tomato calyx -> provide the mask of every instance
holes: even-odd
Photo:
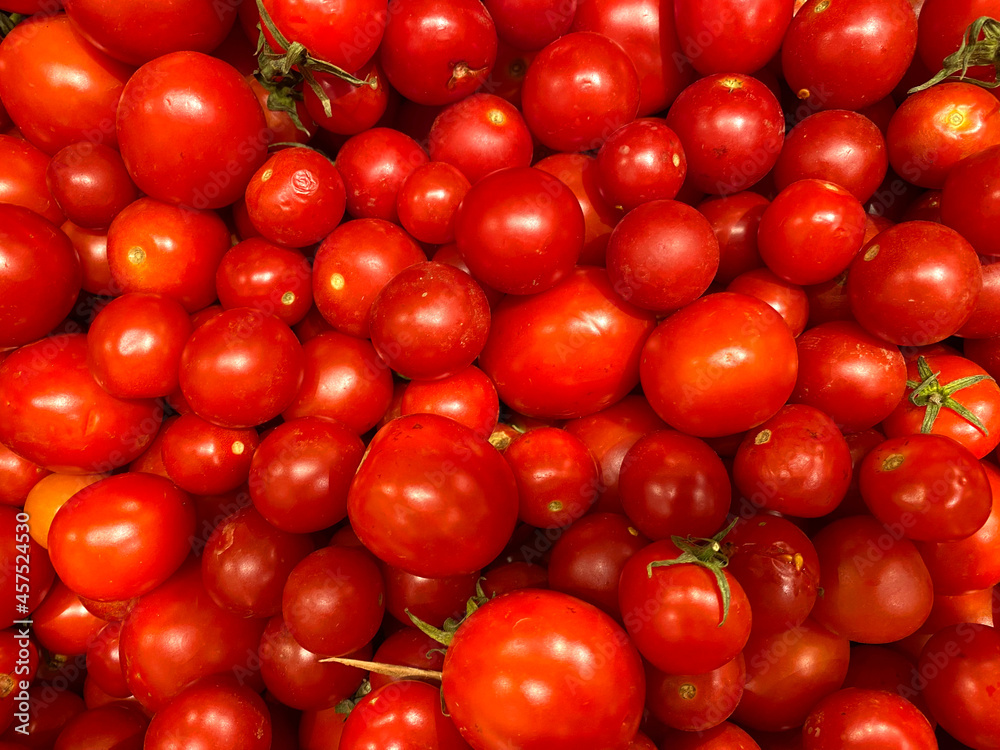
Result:
[[[372,691],[371,682],[366,678],[351,697],[347,698],[336,704],[334,708],[335,712],[339,714],[349,714],[358,703],[367,695]]]
[[[424,621],[406,609],[405,612],[413,624],[426,635],[442,645],[446,648],[451,645],[454,635],[464,621],[483,605],[489,601],[482,588],[481,584],[483,579],[479,579],[476,584],[476,593],[467,600],[465,614],[460,618],[448,618],[444,623],[442,628],[437,628]]]
[[[4,13],[0,12],[0,39],[6,37],[13,29],[16,25],[27,18],[29,16],[18,13]]]
[[[269,110],[284,112],[290,116],[298,129],[304,132],[308,132],[299,119],[296,109],[296,103],[302,100],[301,84],[309,85],[322,105],[326,117],[332,117],[332,106],[329,98],[315,77],[314,72],[330,74],[356,86],[377,87],[377,82],[374,77],[364,80],[352,75],[345,70],[326,61],[314,57],[304,45],[297,41],[291,42],[278,30],[261,0],[256,0],[261,20],[261,30],[256,53],[258,57],[257,77],[269,93],[267,102]],[[264,27],[280,49],[275,49],[270,45],[264,32]]]
[[[654,567],[666,567],[685,564],[695,565],[706,568],[714,575],[723,602],[723,615],[717,627],[722,627],[725,623],[729,612],[731,600],[731,588],[723,572],[730,559],[723,548],[722,541],[740,519],[735,517],[726,527],[711,538],[699,538],[671,536],[671,541],[682,551],[678,557],[670,560],[652,561],[647,567],[647,574],[651,579]]]
[[[968,26],[958,50],[944,59],[942,69],[930,80],[909,90],[907,94],[912,94],[930,87],[957,74],[957,79],[986,88],[995,88],[1000,87],[1000,74],[996,82],[990,82],[966,77],[969,67],[992,66],[1000,73],[1000,21],[987,16],[981,16]]]
[[[940,372],[933,372],[922,355],[918,359],[917,364],[920,381],[907,380],[907,387],[913,389],[908,398],[917,407],[927,407],[921,427],[921,434],[929,434],[942,408],[950,409],[977,428],[984,435],[988,436],[988,430],[978,417],[952,397],[953,393],[985,380],[994,380],[988,375],[978,375],[961,378],[942,385],[939,381]]]

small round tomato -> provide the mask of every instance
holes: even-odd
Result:
[[[998,206],[1000,191],[1000,146],[994,146],[961,161],[949,172],[944,184],[941,199],[941,219],[948,226],[958,231],[982,255],[995,256],[1000,255],[1000,245],[994,231],[1000,210]]]
[[[927,718],[911,703],[902,697],[885,691],[854,688],[845,688],[829,695],[817,703],[810,712],[803,728],[803,750],[882,750],[887,747],[904,747],[910,750],[936,750],[938,745],[933,728]]]
[[[598,177],[602,195],[612,205],[622,207],[626,212],[648,201],[674,198],[681,189],[686,173],[686,159],[678,136],[660,120],[652,118],[640,118],[625,125],[611,135],[602,145],[597,156]]]
[[[479,369],[471,366],[448,377],[433,381],[411,381],[406,385],[400,405],[400,415],[423,413],[434,413],[454,419],[472,429],[481,436],[489,436],[497,425],[499,413],[499,402],[496,389],[489,377]]]
[[[54,154],[46,171],[46,182],[53,196],[68,220],[83,228],[106,228],[120,211],[138,198],[138,192],[131,180],[119,153],[115,149],[105,145],[88,141],[80,141],[66,146]]]
[[[164,430],[161,442],[161,454],[163,463],[169,477],[178,487],[192,493],[202,495],[221,494],[235,489],[247,481],[252,458],[259,444],[258,434],[254,428],[228,429],[212,424],[193,414],[184,414]]]
[[[357,219],[374,218],[398,223],[397,199],[399,191],[406,179],[415,169],[428,162],[428,157],[423,148],[409,136],[390,128],[376,127],[354,135],[344,143],[337,153],[336,172],[342,177],[346,191],[346,207],[349,214]]]
[[[0,504],[20,507],[25,503],[30,490],[49,474],[48,471],[11,451],[7,446],[0,444]]]
[[[741,273],[729,283],[725,291],[740,293],[760,299],[776,310],[786,322],[793,336],[798,337],[805,329],[808,318],[808,298],[802,286],[781,279],[768,268],[756,268]]]
[[[707,3],[677,3],[674,8],[678,39],[685,54],[699,73],[706,75],[716,73],[753,73],[764,67],[780,49],[781,42],[793,14],[793,0],[756,0],[750,3],[739,0],[715,0]]]
[[[464,616],[469,600],[477,595],[477,583],[482,583],[482,571],[439,577],[425,577],[409,573],[397,567],[381,562],[379,566],[385,583],[385,609],[401,623],[410,626],[416,625],[413,618],[440,629],[449,618],[457,620]]]
[[[337,12],[322,4],[299,0],[264,0],[262,6],[271,18],[276,28],[290,41],[304,45],[314,57],[351,72],[357,71],[375,55],[386,28],[387,14],[387,0],[353,0],[348,4],[338,7]]]
[[[303,92],[303,103],[309,117],[323,130],[340,135],[354,135],[375,126],[385,114],[394,94],[377,59],[373,58],[356,72],[357,79],[365,81],[368,85],[355,85],[339,77],[317,71],[312,75],[330,102],[331,113],[328,117],[322,102],[312,86],[305,86]],[[300,138],[306,134],[296,131]]]
[[[470,182],[458,168],[442,161],[433,161],[416,168],[404,181],[397,196],[397,210],[401,225],[417,240],[434,244],[454,242],[454,219],[456,211],[471,186]]]
[[[675,675],[667,674],[646,663],[646,705],[651,715],[669,727],[692,732],[701,732],[719,725],[730,716],[742,697],[747,675],[744,658],[742,654],[713,671],[695,675]]]
[[[414,747],[422,746],[439,750],[466,750],[470,746],[464,742],[455,724],[444,714],[440,688],[416,680],[402,680],[374,689],[353,708],[346,720],[337,750],[378,750],[400,744],[402,738]]]
[[[304,318],[312,306],[311,270],[309,261],[301,252],[273,244],[261,238],[250,238],[239,243],[228,250],[222,258],[216,271],[215,284],[222,308],[251,307],[275,316],[288,325],[293,326]]]
[[[65,217],[48,188],[46,184],[46,172],[49,161],[48,155],[21,138],[17,138],[0,132],[0,157],[4,166],[4,177],[0,182],[0,197],[2,203],[19,205],[36,212],[49,221],[57,225],[65,221]]]
[[[741,192],[725,197],[710,197],[698,204],[697,209],[708,220],[714,231],[720,247],[720,263],[715,279],[719,284],[727,284],[744,272],[764,266],[757,248],[757,234],[760,220],[769,201],[759,194],[752,192]]]

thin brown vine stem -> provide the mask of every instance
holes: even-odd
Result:
[[[443,676],[442,672],[369,661],[358,660],[340,657],[327,657],[319,660],[323,663],[336,663],[402,679],[413,678],[432,679],[441,682]]]

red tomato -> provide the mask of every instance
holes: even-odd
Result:
[[[719,284],[727,284],[744,272],[764,266],[757,248],[757,235],[760,219],[769,201],[759,194],[752,192],[742,192],[726,197],[710,197],[698,204],[697,209],[709,220],[720,246],[720,264],[715,279]]]
[[[920,12],[917,52],[926,69],[933,73],[938,71],[943,65],[943,60],[958,49],[969,25],[978,18],[985,15],[997,18],[1000,13],[1000,7],[995,0],[925,0]],[[986,81],[995,81],[995,69],[991,66],[972,66],[968,72],[970,77]]]
[[[346,141],[337,153],[336,172],[342,177],[346,190],[346,207],[349,214],[357,218],[374,218],[398,223],[397,199],[399,191],[406,179],[415,169],[428,162],[428,157],[423,148],[409,136],[389,128],[378,127],[356,134]]]
[[[761,746],[756,743],[751,736],[734,724],[728,722],[724,722],[716,727],[702,732],[689,732],[678,730],[670,730],[665,734],[663,747],[668,747],[672,750],[761,750]]]
[[[251,307],[276,316],[290,327],[299,323],[312,308],[311,268],[308,259],[299,251],[278,246],[260,238],[251,238],[231,247],[223,256],[216,271],[215,285],[222,308]]]
[[[443,708],[439,688],[418,681],[406,680],[386,685],[369,693],[354,708],[346,720],[337,750],[379,750],[399,744],[401,738],[414,747],[422,746],[436,750],[468,750],[469,746],[462,738],[454,723],[442,713]]]
[[[467,426],[482,436],[490,436],[497,425],[499,413],[499,403],[496,389],[489,377],[478,368],[470,366],[451,376],[434,381],[411,381],[406,385],[400,405],[400,415],[423,413],[433,413],[449,417]]]
[[[67,145],[54,154],[46,170],[46,182],[52,194],[69,221],[83,228],[106,228],[120,211],[137,199],[138,193],[128,174],[120,155],[114,148],[89,141],[82,141]]]
[[[803,728],[803,750],[882,750],[888,747],[906,748],[910,750],[937,750],[938,746],[931,723],[913,704],[901,697],[885,691],[847,688],[830,695],[817,703],[810,712]]]
[[[996,225],[1000,203],[1000,180],[998,176],[1000,161],[1000,146],[995,146],[964,159],[950,171],[945,181],[941,199],[941,218],[944,223],[962,234],[981,255],[1000,256],[1000,244],[990,229]]]
[[[719,725],[730,716],[742,697],[746,678],[745,658],[740,654],[733,660],[712,671],[696,675],[669,675],[648,664],[645,665],[647,685],[646,704],[651,715],[669,727],[692,732],[701,732]]]
[[[793,0],[760,0],[750,3],[733,0],[715,0],[704,3],[674,3],[674,12],[678,37],[682,49],[696,70],[703,75],[718,73],[741,73],[752,74],[765,66],[780,49],[781,41],[792,18]]]
[[[48,155],[22,139],[0,133],[0,200],[30,209],[57,225],[65,221],[64,215],[46,185],[46,172],[49,162]]]
[[[686,160],[679,140],[673,131],[656,118],[640,118],[619,128],[602,145],[597,157],[598,175],[602,194],[609,203],[628,211],[648,201],[674,198],[682,187],[686,173]]]
[[[374,126],[383,118],[395,93],[391,88],[377,59],[374,58],[357,70],[356,76],[369,85],[355,85],[339,77],[316,71],[313,76],[329,100],[332,115],[327,116],[321,101],[311,86],[304,86],[304,105],[309,117],[324,130],[338,135],[354,135]],[[306,135],[296,129],[299,138]],[[302,114],[300,109],[299,114],[301,120]]]
[[[16,454],[4,445],[0,444],[0,504],[21,507],[31,489],[43,478],[48,475],[48,471]]]
[[[540,49],[569,31],[577,8],[577,0],[568,0],[564,2],[556,2],[552,0],[486,0],[484,4],[495,22],[499,39],[516,48],[526,50],[536,50]]]
[[[757,268],[743,272],[730,282],[725,291],[740,293],[760,299],[776,310],[786,322],[793,336],[799,337],[805,328],[808,320],[808,298],[803,287],[780,278],[767,268]]]
[[[99,632],[107,623],[92,614],[83,606],[78,595],[72,591],[61,581],[57,580],[41,604],[32,614],[32,630],[40,645],[54,654],[73,656],[85,654]]]
[[[184,414],[163,431],[161,446],[161,457],[169,478],[182,489],[200,495],[220,494],[236,489],[247,481],[252,458],[259,444],[258,433],[252,428],[228,429],[214,425],[193,414]]]
[[[433,161],[419,167],[409,174],[401,186],[397,198],[397,210],[401,225],[418,241],[436,244],[454,242],[454,219],[456,211],[471,186],[470,182],[458,168],[442,161]]]
[[[52,586],[55,575],[47,551],[30,536],[27,522],[15,507],[2,506],[0,510],[0,570],[0,595],[5,597],[0,612],[0,624],[5,628],[9,627],[17,620],[21,620],[38,608]],[[27,555],[31,566],[25,572],[23,559]]]

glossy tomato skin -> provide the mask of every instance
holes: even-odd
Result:
[[[607,201],[628,211],[648,201],[674,198],[681,188],[686,174],[686,160],[680,142],[675,133],[656,118],[639,118],[625,125],[610,136],[601,147],[597,159],[601,191]]]
[[[428,157],[423,148],[411,137],[391,128],[376,127],[353,136],[337,152],[336,170],[343,179],[346,191],[346,211],[356,218],[375,218],[398,223],[397,199],[400,188],[408,176],[418,167],[428,162]]]
[[[138,193],[128,174],[120,155],[114,148],[89,141],[81,141],[65,146],[53,155],[46,172],[46,183],[60,207],[65,212],[67,219],[84,228],[107,228],[116,214],[138,198]]]
[[[52,653],[70,656],[83,655],[106,623],[88,611],[82,604],[78,596],[63,583],[57,580],[39,607],[32,613],[33,633],[39,644]]]
[[[21,138],[17,138],[6,134],[0,134],[0,156],[3,160],[4,169],[0,184],[0,196],[4,203],[10,203],[31,209],[57,225],[65,221],[65,217],[48,188],[46,184],[46,170],[49,162],[48,155]]]
[[[622,300],[615,294],[605,270],[581,266],[549,291],[524,297],[508,296],[494,310],[490,334],[479,361],[480,366],[495,383],[502,401],[523,414],[536,417],[573,418],[591,414],[620,400],[638,383],[640,349],[655,325],[653,315]],[[575,342],[567,348],[566,341]]]
[[[197,209],[218,208],[231,204],[242,196],[253,174],[266,159],[269,134],[263,112],[255,94],[240,73],[226,63],[198,52],[172,52],[145,64],[133,75],[122,94],[117,117],[117,133],[123,159],[136,186],[152,198]],[[185,107],[173,107],[174,100],[189,102]],[[188,70],[199,69],[198,78],[191,78]]]
[[[901,697],[884,691],[853,688],[846,688],[828,696],[813,706],[803,728],[803,750],[880,750],[889,746],[916,750],[935,750],[938,746],[931,723],[913,704]]]
[[[577,7],[577,0],[572,0],[558,5],[547,0],[488,0],[484,3],[494,20],[499,38],[514,48],[532,51],[541,49],[570,30]]]
[[[500,554],[512,531],[517,517],[517,493],[512,472],[494,448],[468,428],[443,416],[433,415],[409,415],[392,421],[380,430],[373,439],[353,481],[348,497],[348,515],[361,541],[380,559],[419,576],[437,577],[479,570]]]
[[[715,233],[720,247],[720,263],[715,279],[719,284],[727,284],[744,272],[764,266],[757,248],[757,232],[764,209],[769,203],[768,199],[754,192],[745,191],[724,197],[709,197],[696,206],[700,213],[707,218]]]
[[[61,334],[23,347],[6,358],[0,366],[0,414],[0,441],[23,457],[49,469],[67,473],[98,473],[120,467],[130,462],[145,450],[159,429],[162,412],[152,400],[120,400],[106,393],[92,377],[86,363],[87,343],[84,334]]]
[[[761,750],[761,748],[748,733],[736,725],[727,721],[711,729],[701,732],[690,732],[679,730],[669,730],[665,733],[662,747],[668,747],[672,750]]]
[[[412,381],[406,385],[400,406],[400,415],[423,413],[436,413],[453,419],[469,427],[481,435],[490,435],[496,426],[499,414],[499,402],[496,389],[489,377],[478,368],[470,366],[449,377],[434,381]]]
[[[82,284],[81,266],[72,244],[64,233],[37,213],[21,206],[0,203],[0,287],[0,347],[20,346],[40,338],[48,333],[65,318],[75,303]]]
[[[259,444],[259,436],[254,428],[230,429],[217,426],[193,414],[186,414],[181,416],[164,430],[160,446],[162,462],[169,478],[181,488],[192,493],[202,495],[220,494],[234,490],[244,484],[247,480],[252,458]]]
[[[427,747],[437,750],[468,750],[469,746],[462,738],[454,723],[443,714],[439,688],[422,682],[407,680],[386,685],[365,696],[347,718],[338,746],[338,750],[378,750],[399,745],[404,736],[408,745]]]
[[[483,606],[462,624],[444,658],[444,700],[459,731],[475,750],[499,750],[514,744],[526,750],[566,750],[583,746],[625,750],[638,729],[645,693],[645,681],[641,659],[621,627],[599,610],[566,594],[528,589],[505,594]],[[522,689],[525,679],[539,688],[529,694]]]
[[[917,53],[928,71],[937,72],[942,66],[944,58],[957,50],[969,24],[984,15],[995,16],[997,9],[995,0],[927,0],[921,8],[918,35]],[[974,66],[969,69],[969,76],[980,80],[993,81],[995,77],[995,70],[990,66]]]
[[[250,238],[230,248],[222,258],[216,271],[215,284],[222,308],[251,307],[272,314],[290,326],[297,324],[306,316],[312,306],[311,269],[308,259],[299,251],[279,246],[260,238]]]
[[[741,653],[733,660],[712,671],[696,675],[667,675],[646,662],[646,704],[651,715],[669,727],[692,732],[701,732],[717,726],[729,718],[742,696],[746,677],[745,661]]]
[[[471,186],[465,175],[457,167],[442,161],[433,161],[416,168],[403,182],[397,195],[397,210],[401,224],[412,236],[420,241],[435,244],[442,244],[454,241],[454,217],[458,207]]]
[[[725,291],[736,292],[757,298],[765,302],[779,313],[785,321],[793,335],[797,338],[804,330],[808,320],[808,298],[802,286],[785,281],[766,268],[758,268],[743,272],[730,282]]]
[[[674,9],[677,33],[682,49],[698,72],[704,75],[719,73],[753,73],[763,68],[780,49],[781,41],[792,18],[793,0],[762,0],[751,3],[742,3],[731,0],[715,0],[714,2],[694,4],[676,3]]]
[[[989,228],[996,225],[1000,192],[1000,180],[997,176],[1000,159],[1000,146],[995,146],[967,158],[955,166],[949,173],[945,181],[941,199],[941,216],[944,223],[962,234],[981,255],[1000,256],[1000,244]]]
[[[19,456],[4,445],[0,444],[0,504],[21,507],[31,489],[43,478],[50,473],[46,470],[30,461]]]
[[[17,545],[27,545],[31,566],[26,575],[28,585],[26,605],[29,614],[40,605],[53,584],[55,574],[46,550],[37,543],[24,528],[22,517],[16,507],[2,506],[0,510],[0,538],[2,542],[2,556],[0,560],[0,592],[5,598],[0,614],[0,624],[5,628],[10,627],[17,619],[23,619],[26,613],[20,610],[21,601],[15,594],[26,592],[17,588],[19,584],[23,586],[25,575],[22,567],[20,580],[18,576],[18,556],[21,552]]]
[[[481,582],[482,575],[480,571],[464,574],[432,578],[415,575],[381,562],[379,566],[385,583],[385,608],[397,620],[407,626],[414,625],[411,615],[435,627],[442,627],[448,618],[460,619],[465,613],[467,602],[476,595],[476,585]]]
[[[797,357],[794,338],[780,315],[764,302],[741,294],[725,292],[705,296],[667,318],[650,336],[643,349],[640,373],[645,394],[657,414],[675,429],[700,437],[714,437],[737,433],[758,425],[775,414],[792,392],[797,372]],[[735,347],[742,351],[737,360],[729,353]]]

